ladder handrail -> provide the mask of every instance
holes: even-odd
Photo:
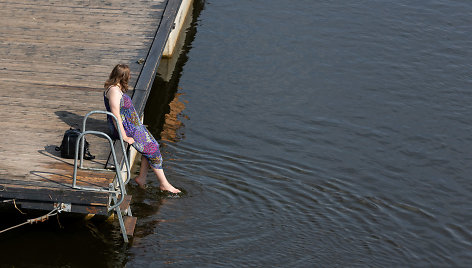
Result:
[[[73,181],[72,188],[77,189],[89,190],[96,191],[108,191],[106,190],[93,188],[81,187],[76,185],[77,177],[77,173],[78,163],[77,165],[79,150],[79,145],[80,141],[82,141],[84,136],[88,134],[92,134],[99,135],[103,136],[108,139],[112,152],[115,165],[116,173],[121,194],[121,197],[119,201],[108,209],[109,212],[119,206],[123,202],[126,191],[125,189],[125,185],[121,176],[121,171],[119,168],[120,165],[118,165],[112,139],[106,134],[102,132],[96,131],[85,131],[80,134],[76,143],[76,146],[74,162]]]
[[[131,177],[130,172],[130,164],[128,160],[124,143],[122,137],[121,130],[120,132],[118,128],[117,130],[118,134],[121,145],[122,151],[124,158],[127,170],[127,178],[125,182],[125,186],[129,182]],[[93,114],[106,114],[112,116],[116,124],[117,127],[118,125],[118,121],[116,116],[112,113],[107,111],[95,110],[88,113],[84,116],[82,127],[82,131],[86,132],[86,122],[89,116]],[[80,163],[80,167],[82,170],[83,166],[83,160],[84,144],[84,140],[81,140],[81,146]],[[120,164],[118,164],[115,159],[115,166]]]

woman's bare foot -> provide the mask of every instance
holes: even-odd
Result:
[[[139,175],[134,179],[140,188],[144,189],[145,187],[148,169],[149,169],[149,163],[147,159],[142,155],[141,158],[141,163]]]
[[[144,189],[145,187],[146,181],[146,177],[144,176],[138,175],[140,176],[138,176],[134,179],[136,183],[137,183],[140,188]]]
[[[166,184],[161,184],[160,186],[160,190],[163,191],[169,191],[169,192],[177,194],[177,193],[181,193],[182,192],[178,189],[172,186],[172,185],[168,183]]]
[[[182,192],[178,189],[172,186],[168,181],[164,173],[163,169],[158,169],[152,168],[152,169],[156,175],[158,180],[160,184],[160,190],[164,191],[168,191],[172,193],[178,193]]]

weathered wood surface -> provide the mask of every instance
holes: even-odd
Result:
[[[0,0],[0,88],[0,165],[0,198],[14,198],[33,201],[70,202],[78,204],[103,203],[103,194],[83,192],[71,189],[73,161],[61,158],[54,148],[60,144],[64,131],[71,127],[81,127],[82,117],[91,110],[104,110],[102,86],[113,66],[118,63],[128,63],[132,71],[131,86],[135,84],[143,66],[137,63],[141,59],[146,59],[159,26],[168,0],[142,0],[138,1],[108,0],[34,1]],[[106,140],[93,136],[86,136],[91,144],[90,152],[98,157],[93,161],[85,161],[85,166],[102,166],[108,157],[109,147]],[[107,187],[115,175],[111,172],[99,173],[81,172],[79,176],[79,184]],[[107,131],[106,121],[103,115],[91,117],[88,129]]]

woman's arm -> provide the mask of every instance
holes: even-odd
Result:
[[[116,117],[118,121],[119,128],[117,128],[116,123],[117,122],[114,122],[116,129],[121,132],[122,137],[124,141],[130,144],[134,143],[134,139],[132,137],[128,137],[125,132],[120,114],[120,104],[122,95],[121,90],[116,86],[112,86],[108,91],[107,95],[109,102],[111,111]]]

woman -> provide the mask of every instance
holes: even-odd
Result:
[[[180,193],[180,190],[172,186],[168,181],[162,169],[162,159],[157,141],[153,137],[142,123],[135,110],[130,97],[125,93],[128,89],[128,82],[130,78],[130,71],[128,66],[124,64],[118,64],[114,68],[105,84],[104,100],[107,111],[109,111],[117,117],[120,132],[124,141],[132,145],[136,150],[142,154],[140,173],[135,179],[136,183],[143,188],[146,182],[146,178],[149,167],[153,170],[159,181],[161,190],[173,193]],[[118,137],[117,127],[110,115],[108,118],[108,124],[112,132],[113,139]]]

